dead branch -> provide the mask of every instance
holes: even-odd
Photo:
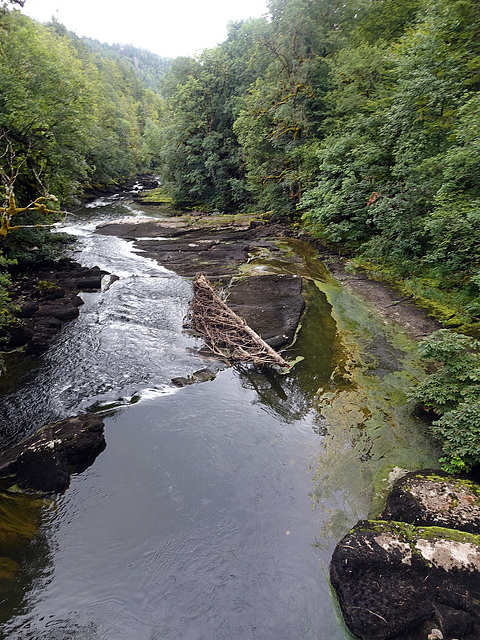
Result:
[[[184,325],[188,329],[195,334],[201,336],[210,350],[217,355],[232,362],[242,363],[250,363],[261,366],[276,366],[282,368],[290,368],[289,364],[273,349],[239,316],[223,301],[203,275],[198,274],[193,284],[194,295]]]

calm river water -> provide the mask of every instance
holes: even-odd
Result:
[[[290,356],[303,355],[306,359],[288,376],[267,375],[248,371],[224,370],[214,381],[178,389],[171,384],[171,377],[186,375],[206,365],[196,352],[199,343],[181,331],[191,292],[191,283],[138,253],[124,240],[92,233],[97,222],[130,215],[146,215],[130,199],[120,197],[99,200],[67,220],[67,230],[80,239],[74,257],[86,266],[96,265],[120,277],[105,292],[84,294],[80,318],[66,327],[37,369],[26,373],[22,390],[11,390],[2,398],[1,425],[7,433],[89,409],[105,410],[107,448],[86,471],[73,477],[70,489],[53,501],[32,501],[0,495],[0,513],[10,528],[0,535],[0,634],[8,640],[338,640],[347,637],[336,617],[328,586],[328,565],[335,543],[360,517],[366,517],[370,503],[372,474],[356,454],[358,476],[341,472],[328,484],[333,463],[327,455],[324,468],[318,466],[332,431],[313,401],[316,390],[332,380],[339,330],[326,298],[314,285],[309,287],[310,309]],[[327,483],[319,489],[320,476]]]

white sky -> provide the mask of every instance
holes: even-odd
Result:
[[[262,16],[267,13],[266,4],[267,0],[26,0],[22,12],[41,22],[49,22],[53,15],[57,20],[79,36],[85,36],[96,39],[102,42],[128,44],[151,51],[165,57],[190,56],[206,48],[214,47],[226,39],[228,21]]]

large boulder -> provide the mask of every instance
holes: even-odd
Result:
[[[387,499],[386,506],[378,521],[360,521],[336,547],[331,561],[331,579],[347,624],[353,633],[363,640],[425,640],[436,637],[446,640],[478,640],[480,636],[480,486],[469,480],[457,478],[439,471],[426,470],[407,474],[396,481]]]
[[[44,428],[21,442],[6,449],[0,456],[0,477],[2,485],[8,487],[16,484],[21,490],[48,493],[60,492],[69,486],[71,472],[83,470],[105,449],[104,422],[95,414],[83,414],[78,416],[71,417]]]
[[[229,289],[228,302],[229,306],[240,316],[271,346],[276,349],[292,342],[305,307],[305,303],[302,293],[302,280],[298,275],[282,274],[267,274],[247,277],[237,283]]]
[[[396,482],[388,498],[381,518],[388,520],[396,520],[428,526],[440,526],[480,534],[480,486],[471,481],[454,477],[448,474],[437,471],[426,470],[419,472],[409,473]]]
[[[442,638],[449,639],[479,640],[480,636],[480,536],[436,527],[416,527],[393,521],[362,521],[336,546],[331,563],[331,579],[347,624],[351,631],[362,640],[374,640],[427,638],[432,629],[440,629]]]

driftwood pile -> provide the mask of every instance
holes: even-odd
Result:
[[[184,326],[193,333],[202,337],[210,350],[215,354],[233,363],[249,363],[259,366],[289,368],[289,364],[234,312],[220,297],[208,281],[203,275],[197,275],[193,284],[194,295]]]

